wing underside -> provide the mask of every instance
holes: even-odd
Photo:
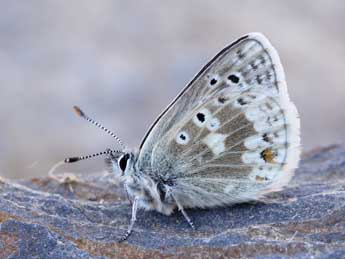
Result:
[[[288,97],[284,74],[278,55],[266,38],[262,35],[255,33],[243,37],[223,50],[206,66],[201,71],[166,110],[162,114],[152,127],[144,140],[139,153],[139,167],[153,172],[163,179],[174,179],[173,191],[175,196],[187,207],[208,207],[256,199],[268,192],[280,189],[289,181],[299,161],[299,121],[296,108]]]

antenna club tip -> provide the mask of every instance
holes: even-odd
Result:
[[[72,158],[67,158],[63,161],[66,163],[71,163],[76,162],[82,159],[79,158],[81,157],[70,157]]]
[[[73,108],[77,115],[83,117],[85,115],[83,111],[77,106],[73,106]]]

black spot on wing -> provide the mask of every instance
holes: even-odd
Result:
[[[210,81],[210,85],[215,85],[217,82],[218,81],[214,78]]]
[[[228,76],[228,81],[229,79],[232,83],[236,84],[239,83],[239,77],[233,74],[232,74]]]
[[[200,122],[204,122],[205,120],[205,114],[201,113],[199,113],[195,116],[197,116],[197,118]]]
[[[218,102],[222,104],[223,104],[230,99],[227,98],[222,96],[220,97],[218,97]]]
[[[240,105],[245,105],[248,103],[242,98],[238,98],[237,100]]]
[[[265,135],[264,133],[262,137],[265,142],[270,142],[270,140],[266,132]]]

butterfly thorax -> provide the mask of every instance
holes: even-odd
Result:
[[[157,211],[167,215],[170,215],[174,209],[175,209],[176,205],[169,191],[169,185],[165,182],[157,177],[153,172],[145,171],[139,167],[138,160],[138,152],[127,152],[117,160],[119,161],[113,161],[113,166],[117,166],[117,169],[113,169],[118,171],[119,166],[122,171],[122,178],[129,200],[138,199],[139,206],[145,209],[150,210],[157,210]]]

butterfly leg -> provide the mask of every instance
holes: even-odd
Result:
[[[182,207],[180,208],[179,209],[189,224],[194,231],[195,229],[195,228],[194,224],[188,215]]]
[[[132,232],[132,230],[136,220],[136,216],[138,207],[138,199],[136,196],[133,201],[132,210],[132,215],[131,219],[130,224],[126,233],[120,240],[119,242],[121,242],[125,241],[129,237]]]
[[[124,184],[124,188],[126,192],[127,198],[129,200],[130,204],[133,204],[133,200],[131,196],[130,196],[127,187],[128,189],[126,181]]]
[[[193,230],[195,230],[195,228],[194,224],[188,215],[185,211],[182,205],[178,202],[174,196],[173,197],[175,201],[179,211],[181,211],[181,213],[182,213],[184,217],[187,221]]]

